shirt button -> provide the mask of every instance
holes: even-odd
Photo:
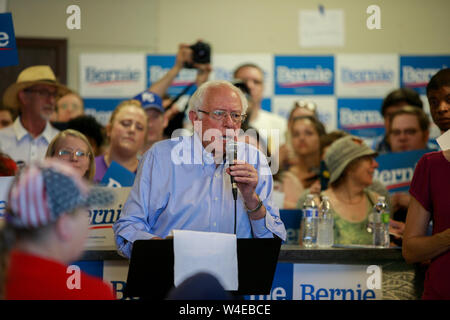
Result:
[[[218,174],[215,174],[215,177],[218,178],[220,177],[220,174],[216,173]]]
[[[218,199],[218,197],[215,197],[214,200],[217,201]]]
[[[217,224],[215,223],[217,222],[213,222],[213,225],[215,228]]]

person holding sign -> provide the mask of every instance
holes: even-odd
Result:
[[[104,155],[95,158],[96,170],[94,181],[98,183],[102,181],[103,177],[113,161],[133,173],[135,173],[139,164],[138,155],[145,143],[148,123],[146,114],[140,102],[136,100],[127,100],[120,103],[116,108],[111,115],[109,122],[106,127],[106,132],[109,139],[109,146]]]
[[[236,142],[237,159],[232,166],[225,166],[224,158],[226,142],[235,138],[245,117],[248,102],[240,89],[226,81],[209,81],[199,87],[190,100],[189,105],[189,117],[194,127],[193,135],[157,142],[141,159],[135,182],[119,218],[113,226],[118,251],[126,257],[130,257],[134,240],[165,238],[175,229],[212,232],[233,233],[234,227],[238,238],[269,238],[275,235],[282,239],[286,239],[286,231],[280,218],[279,211],[272,203],[273,181],[271,171],[264,154],[249,144]],[[237,193],[236,203],[234,200],[230,175],[234,177]]]
[[[450,186],[450,150],[427,153],[420,159],[416,166],[410,188],[411,200],[408,210],[402,249],[403,256],[408,263],[431,261],[426,274],[422,299],[450,299],[450,210],[450,198],[449,194]],[[427,95],[433,120],[443,133],[450,129],[450,68],[440,70],[440,71],[431,78],[427,86]],[[432,236],[427,236],[427,229],[431,219],[433,223]]]

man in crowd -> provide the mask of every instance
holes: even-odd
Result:
[[[247,109],[247,101],[241,90],[226,81],[210,81],[199,87],[190,100],[189,118],[194,126],[193,136],[183,136],[173,140],[165,140],[157,144],[148,151],[141,160],[135,182],[121,215],[114,225],[115,239],[119,252],[125,256],[130,257],[133,241],[140,239],[152,239],[165,238],[174,229],[231,233],[235,230],[238,238],[263,237],[271,237],[275,234],[283,240],[286,236],[286,231],[280,218],[278,209],[272,203],[273,180],[265,156],[255,148],[245,143],[237,143],[237,163],[228,168],[224,162],[224,148],[227,140],[236,138]],[[236,220],[234,214],[234,200],[229,175],[233,176],[237,186]]]
[[[69,92],[69,89],[56,81],[56,77],[49,66],[43,66],[39,65],[30,67],[23,70],[19,75],[17,81],[6,89],[3,98],[3,104],[15,108],[19,110],[19,116],[15,121],[12,126],[0,130],[0,150],[9,154],[9,156],[19,164],[25,164],[43,159],[49,143],[59,131],[51,126],[49,120],[54,110],[56,98]]]
[[[391,92],[387,95],[383,101],[381,109],[381,113],[384,119],[385,132],[386,132],[384,136],[374,142],[373,149],[379,153],[384,153],[392,151],[388,139],[389,123],[390,115],[404,106],[408,105],[422,109],[423,109],[423,103],[421,100],[419,95],[414,90],[407,88],[400,88]]]

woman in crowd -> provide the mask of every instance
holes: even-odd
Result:
[[[146,114],[140,102],[136,100],[126,100],[118,105],[111,115],[110,120],[106,127],[106,133],[109,140],[109,145],[104,155],[95,158],[96,166],[95,182],[100,182],[113,160],[131,172],[135,173],[139,162],[138,155],[145,143],[148,123]]]
[[[94,205],[102,206],[110,204],[114,198],[112,192],[104,188],[90,189],[86,183],[73,168],[66,163],[55,159],[46,159],[40,165],[34,164],[23,169],[15,179],[10,189],[4,225],[0,231],[0,298],[27,300],[89,300],[93,299],[108,300],[114,299],[112,288],[99,279],[78,271],[78,278],[74,277],[76,269],[70,269],[69,264],[81,255],[88,232],[89,218],[87,207]]]
[[[290,133],[292,140],[292,144],[296,157],[296,164],[289,167],[289,169],[281,173],[282,189],[284,196],[284,208],[296,208],[298,200],[305,189],[312,187],[314,183],[318,184],[318,174],[320,162],[320,146],[319,141],[321,136],[325,134],[324,126],[314,117],[310,116],[301,116],[293,119]]]
[[[47,149],[46,158],[57,158],[67,162],[83,177],[90,181],[93,180],[95,173],[95,168],[94,153],[90,144],[86,137],[78,131],[70,129],[61,131],[50,143]]]
[[[297,158],[292,145],[292,139],[291,132],[293,123],[295,118],[303,116],[310,116],[314,117],[318,119],[317,109],[317,105],[311,101],[300,100],[295,102],[293,107],[290,113],[288,119],[287,130],[285,133],[286,137],[285,142],[280,148],[279,155],[280,159],[279,163],[282,170],[287,170],[291,166],[296,164]]]
[[[375,160],[376,153],[371,149],[360,139],[353,136],[346,136],[335,141],[328,149],[325,154],[325,161],[330,173],[329,188],[321,193],[321,195],[327,195],[330,201],[335,223],[334,230],[334,238],[335,244],[341,244],[348,245],[353,244],[372,245],[372,234],[367,231],[368,216],[377,200],[378,194],[367,189],[372,183],[374,170],[379,166]],[[300,200],[300,204],[306,196],[306,192]],[[316,201],[320,201],[317,197]]]

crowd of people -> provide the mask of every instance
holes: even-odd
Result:
[[[113,226],[118,252],[129,258],[133,242],[140,239],[164,239],[174,229],[236,233],[240,238],[287,237],[278,209],[301,209],[308,194],[314,194],[319,202],[323,194],[329,198],[335,219],[334,238],[337,244],[372,244],[372,236],[367,229],[368,216],[380,194],[388,197],[392,213],[390,227],[393,233],[402,238],[403,254],[408,263],[430,261],[423,298],[450,298],[450,277],[447,272],[450,265],[450,198],[447,193],[450,188],[450,150],[436,151],[429,142],[430,122],[419,96],[414,90],[402,88],[387,94],[380,109],[385,121],[386,134],[369,147],[358,137],[339,131],[327,132],[319,117],[320,106],[312,101],[296,101],[287,119],[261,109],[265,75],[258,65],[247,63],[236,68],[234,76],[243,90],[227,81],[207,81],[212,68],[210,64],[197,64],[197,89],[183,112],[167,99],[167,90],[184,64],[193,61],[189,46],[181,44],[173,68],[147,90],[116,105],[105,128],[92,117],[84,114],[83,99],[73,90],[59,83],[49,66],[35,66],[24,69],[13,84],[5,91],[0,112],[0,170],[3,176],[17,175],[8,198],[9,204],[2,236],[12,238],[0,250],[4,269],[1,292],[8,298],[37,298],[39,282],[24,283],[26,278],[35,276],[25,269],[27,264],[38,263],[57,275],[63,271],[62,266],[77,257],[87,229],[85,208],[88,204],[105,202],[109,194],[89,189],[88,184],[100,184],[112,163],[116,163],[135,175],[134,184],[120,217]],[[430,150],[418,163],[409,192],[390,195],[385,186],[373,179],[379,153]],[[450,127],[450,69],[443,69],[433,76],[426,89],[432,120],[444,134]],[[190,120],[192,135],[168,140],[167,130],[179,127],[179,113]],[[111,292],[87,278],[96,289],[87,294],[86,298],[112,299]],[[242,129],[254,129],[257,133],[256,140],[242,139]],[[48,290],[48,297],[72,297],[57,290],[56,286]],[[230,142],[234,142],[236,158],[230,162],[226,150]],[[270,130],[278,130],[280,141],[274,145]],[[29,191],[31,187],[43,203],[35,204]],[[67,203],[60,202],[70,194],[80,194]],[[282,200],[276,204],[274,192],[282,193]],[[430,221],[434,223],[432,234],[426,234]],[[19,296],[24,287],[30,295]],[[325,185],[322,178],[325,171],[328,176]]]

